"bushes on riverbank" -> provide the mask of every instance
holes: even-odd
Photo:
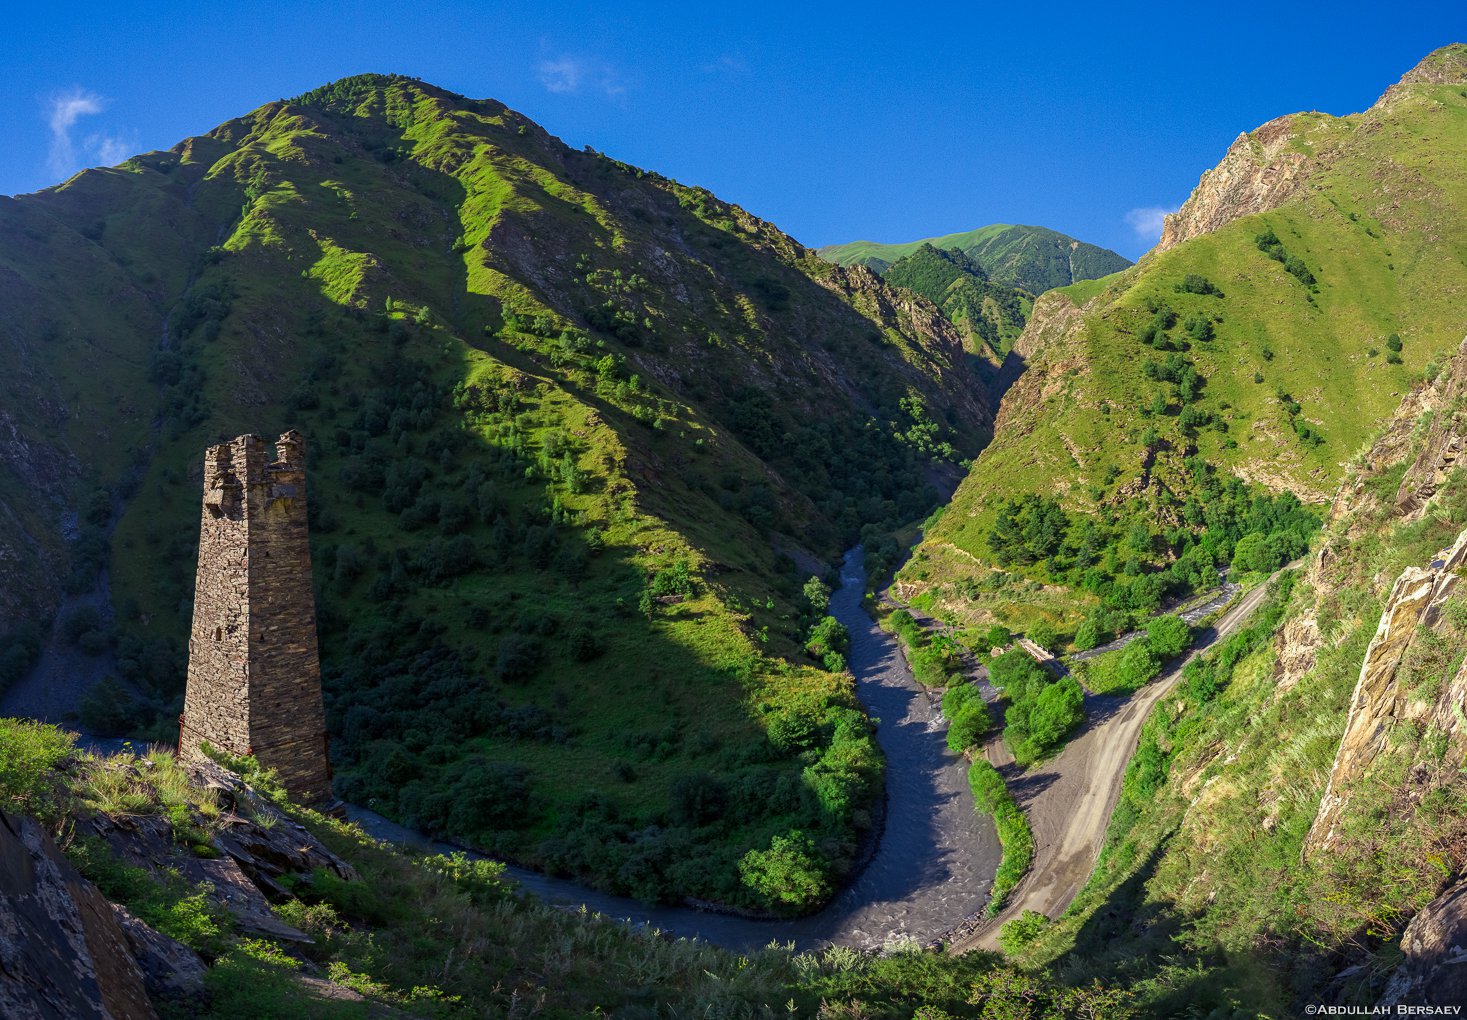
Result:
[[[915,679],[921,685],[928,688],[944,688],[959,682],[961,678],[958,645],[947,634],[930,634],[904,609],[897,609],[887,620],[888,627],[898,636]]]
[[[1077,681],[1070,677],[1057,678],[1019,649],[1013,648],[990,662],[989,671],[992,684],[1002,688],[1009,703],[1005,716],[1004,738],[1019,765],[1026,767],[1061,745],[1084,719],[1083,693]]]
[[[979,758],[969,768],[968,777],[977,809],[993,816],[1003,852],[1001,862],[996,873],[987,912],[992,917],[1000,911],[1009,893],[1017,884],[1031,864],[1034,852],[1034,838],[1027,820],[995,767],[985,759]]]
[[[1179,617],[1168,615],[1153,618],[1145,626],[1145,636],[1137,637],[1122,649],[1107,652],[1073,666],[1089,688],[1096,693],[1133,692],[1159,675],[1165,661],[1180,655],[1190,647],[1193,637],[1192,628]]]
[[[963,753],[978,746],[991,723],[987,706],[977,688],[966,683],[948,689],[942,700],[942,712],[949,721],[947,740],[948,748],[956,753]]]

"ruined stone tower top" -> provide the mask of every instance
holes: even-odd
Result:
[[[274,768],[293,796],[308,802],[329,799],[331,792],[308,542],[304,439],[292,430],[279,437],[272,462],[263,438],[249,434],[210,448],[205,453],[199,556],[184,713],[181,719],[180,752],[186,760],[199,757],[202,741],[233,755],[253,754],[266,767]]]

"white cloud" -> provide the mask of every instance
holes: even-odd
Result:
[[[626,87],[616,69],[603,61],[566,55],[543,60],[537,66],[541,83],[549,91],[556,94],[578,94],[585,88],[597,91],[615,99],[626,91]]]
[[[746,60],[740,55],[736,53],[721,54],[716,60],[700,65],[700,71],[706,74],[720,73],[736,77],[742,77],[750,74],[750,69]]]
[[[130,136],[103,134],[89,135],[86,141],[87,151],[95,155],[97,164],[101,166],[115,166],[136,153],[138,147],[135,135]]]
[[[102,114],[109,100],[90,89],[75,86],[54,94],[45,100],[44,115],[51,137],[47,161],[48,167],[57,177],[66,177],[87,163],[110,166],[122,162],[136,150],[136,137],[98,131],[87,135],[79,147],[73,135],[73,130],[82,118]]]
[[[1126,223],[1132,227],[1139,239],[1149,243],[1154,243],[1159,240],[1164,224],[1165,215],[1176,212],[1176,208],[1166,208],[1158,206],[1132,208],[1123,216]]]
[[[76,169],[76,151],[70,132],[80,117],[94,115],[101,112],[105,104],[103,97],[79,86],[72,89],[57,93],[47,100],[46,116],[51,134],[51,140],[48,157],[48,167],[59,176],[65,176]]]

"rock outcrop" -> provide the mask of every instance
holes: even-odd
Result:
[[[1317,113],[1296,113],[1272,120],[1253,131],[1238,136],[1218,165],[1207,171],[1180,210],[1166,217],[1162,236],[1154,251],[1160,252],[1249,215],[1271,211],[1310,188],[1314,173],[1330,163],[1335,154],[1336,140],[1345,136],[1334,130],[1345,121]],[[1412,86],[1454,84],[1467,80],[1467,47],[1456,44],[1434,51],[1387,90],[1366,116],[1375,115],[1375,126],[1390,113],[1391,106],[1412,91]]]
[[[1404,722],[1415,722],[1455,734],[1459,741],[1467,738],[1457,720],[1467,694],[1467,669],[1445,684],[1434,699],[1424,702],[1409,699],[1398,675],[1401,662],[1420,629],[1438,625],[1443,605],[1458,587],[1461,569],[1467,561],[1467,531],[1463,531],[1450,549],[1444,551],[1427,567],[1408,567],[1395,582],[1375,634],[1368,647],[1351,700],[1347,724],[1331,771],[1330,780],[1305,844],[1305,855],[1332,846],[1348,799],[1348,787],[1363,776],[1388,743],[1391,728]]]
[[[1458,1006],[1467,1001],[1467,881],[1456,883],[1420,911],[1407,927],[1402,936],[1401,949],[1405,958],[1391,977],[1379,1003],[1380,1007],[1415,1006]]]
[[[157,1016],[146,992],[144,975],[131,950],[129,940],[106,898],[67,862],[47,833],[30,818],[0,814],[0,1015],[9,1020],[148,1020]]]
[[[290,898],[289,881],[304,879],[319,869],[350,881],[358,877],[353,868],[319,842],[308,830],[253,793],[238,776],[207,760],[191,768],[195,781],[217,792],[224,810],[211,846],[218,857],[199,857],[178,845],[169,822],[158,815],[96,816],[79,823],[79,829],[102,839],[123,862],[155,872],[176,871],[192,884],[204,884],[215,901],[232,914],[242,931],[305,944],[313,940],[280,920],[270,909],[270,902]]]
[[[1407,522],[1418,519],[1424,514],[1428,504],[1467,454],[1467,340],[1423,396],[1422,407],[1414,421],[1424,421],[1426,412],[1431,415],[1422,444],[1401,482],[1395,497],[1396,513]]]
[[[1219,164],[1205,173],[1191,195],[1178,211],[1166,216],[1162,236],[1155,250],[1163,251],[1192,238],[1211,232],[1241,217],[1274,209],[1292,197],[1308,179],[1312,164],[1311,158],[1293,144],[1296,138],[1295,121],[1299,115],[1288,115],[1269,122],[1252,132],[1239,135]]]

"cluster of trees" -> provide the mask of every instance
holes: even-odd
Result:
[[[4,692],[9,686],[19,680],[34,663],[39,655],[44,642],[44,632],[40,625],[33,622],[23,622],[6,632],[0,639],[0,693]]]
[[[1163,663],[1178,656],[1190,646],[1193,636],[1192,629],[1182,618],[1172,615],[1154,617],[1145,624],[1145,635],[1132,640],[1119,653],[1111,652],[1091,660],[1088,664],[1093,688],[1100,691],[1135,690],[1160,674]]]
[[[939,498],[926,477],[932,458],[957,458],[944,424],[934,421],[924,404],[916,397],[902,398],[897,405],[875,417],[857,413],[844,416],[797,416],[777,406],[765,391],[742,386],[727,397],[725,415],[730,428],[743,444],[778,471],[780,477],[814,502],[836,533],[814,528],[816,541],[867,542],[867,567],[878,577],[896,546],[874,540],[882,533],[926,514]],[[740,513],[761,531],[782,526],[781,510],[764,480],[733,477],[713,495],[724,507]]]
[[[901,641],[906,658],[915,678],[919,684],[930,689],[941,689],[960,682],[960,648],[952,637],[943,633],[930,633],[920,626],[907,610],[900,609],[891,614],[888,624]]]
[[[995,559],[1002,566],[1035,564],[1055,556],[1060,550],[1070,526],[1070,519],[1056,499],[1036,494],[1030,494],[1005,500],[999,507],[995,521],[985,540]]]
[[[1074,677],[1057,678],[1018,648],[1013,648],[992,660],[989,665],[990,682],[1003,690],[1006,701],[1004,737],[1017,762],[1026,766],[1058,747],[1084,719],[1083,692]]]
[[[1225,296],[1221,290],[1204,276],[1194,273],[1185,274],[1184,279],[1175,286],[1175,292],[1181,293],[1205,296],[1214,296],[1220,298]]]
[[[1271,259],[1282,264],[1286,272],[1294,276],[1304,285],[1312,290],[1317,291],[1317,280],[1302,259],[1294,255],[1289,254],[1271,227],[1255,236],[1255,246]]]
[[[1179,526],[1160,530],[1146,520],[1114,511],[1107,515],[1069,515],[1055,499],[1037,494],[1004,500],[986,542],[1000,566],[1022,566],[1026,572],[1052,582],[1080,588],[1098,597],[1099,605],[1076,630],[1073,643],[1082,649],[1102,644],[1155,613],[1165,598],[1214,587],[1220,568],[1233,564],[1241,542],[1244,556],[1236,565],[1245,570],[1271,570],[1302,554],[1319,526],[1319,517],[1287,492],[1275,495],[1251,489],[1237,477],[1220,475],[1214,466],[1195,454],[1184,461],[1191,493],[1178,506]]]
[[[834,617],[826,614],[830,603],[831,589],[819,576],[812,576],[803,585],[802,594],[806,609],[801,622],[809,627],[804,645],[806,653],[821,663],[829,672],[840,672],[845,669],[850,646],[850,637],[847,628]]]

